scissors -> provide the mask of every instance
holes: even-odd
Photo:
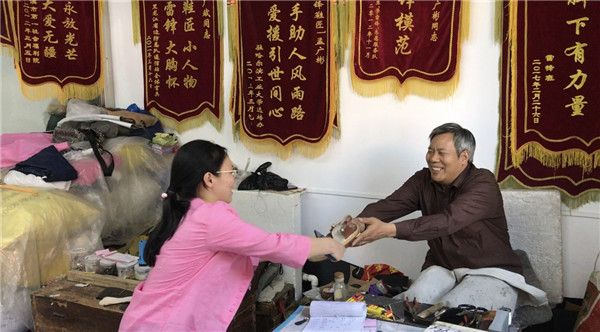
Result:
[[[462,310],[456,316],[463,316],[464,322],[462,322],[458,325],[473,326],[474,323],[477,329],[483,317],[489,312],[486,308],[482,307],[477,307],[473,305],[467,304],[459,304],[458,309]]]

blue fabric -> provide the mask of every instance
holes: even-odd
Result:
[[[42,178],[45,182],[68,181],[77,179],[78,175],[76,170],[72,166],[52,144],[44,149],[28,158],[24,161],[17,163],[14,169],[15,170],[25,174],[32,174]]]

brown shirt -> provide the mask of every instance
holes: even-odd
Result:
[[[418,171],[398,189],[386,198],[366,206],[358,217],[375,217],[385,222],[392,221],[418,210],[422,211],[422,217],[403,221],[396,223],[396,238],[411,241],[427,240],[429,247],[422,270],[434,264],[448,269],[496,267],[522,274],[522,265],[518,257],[511,248],[502,197],[494,175],[489,170],[477,168],[470,163],[446,191],[440,184],[433,181],[427,168]]]

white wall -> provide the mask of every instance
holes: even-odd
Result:
[[[389,194],[417,170],[425,166],[424,156],[428,143],[427,135],[434,127],[445,122],[456,122],[471,130],[477,139],[475,164],[479,167],[495,170],[499,117],[499,67],[500,45],[494,42],[494,2],[490,0],[471,2],[470,39],[462,45],[459,86],[452,97],[439,102],[411,95],[401,101],[391,95],[369,98],[359,96],[351,89],[349,60],[340,71],[340,109],[342,134],[340,140],[333,140],[325,153],[317,158],[311,159],[298,155],[283,161],[271,154],[254,154],[233,139],[229,110],[229,96],[233,70],[228,53],[228,41],[224,37],[224,90],[225,114],[223,128],[219,133],[209,123],[184,133],[180,136],[183,142],[200,138],[212,140],[228,148],[231,158],[242,168],[251,157],[250,171],[266,160],[274,163],[270,169],[309,191],[303,195],[302,214],[302,233],[308,235],[316,228],[323,232],[347,214],[356,215],[366,204]],[[596,202],[572,211],[563,206],[563,236],[565,296],[581,298],[600,246],[600,204]],[[114,83],[114,106],[125,107],[134,102],[143,107],[143,84],[141,46],[132,42],[131,2],[121,0],[110,0],[109,7]],[[361,248],[348,250],[346,260],[354,264],[387,263],[398,268],[412,278],[418,274],[427,247],[424,242],[414,243],[387,239]],[[33,103],[32,112],[21,112],[27,104],[20,95],[16,78],[9,60],[2,59],[2,132],[37,131],[45,129],[39,119],[47,104]]]

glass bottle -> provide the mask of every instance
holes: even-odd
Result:
[[[348,294],[346,286],[344,280],[344,273],[342,272],[335,272],[334,275],[334,284],[333,288],[334,298],[335,301],[344,301],[348,298]]]

